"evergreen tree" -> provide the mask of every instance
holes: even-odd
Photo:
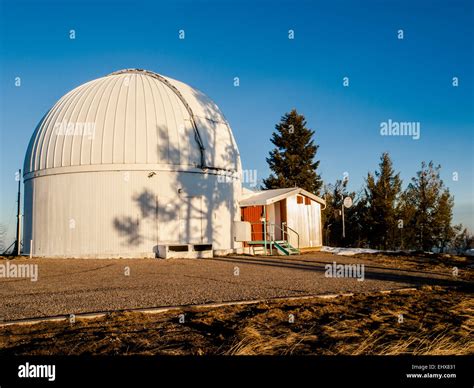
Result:
[[[368,230],[368,239],[371,246],[375,248],[379,248],[383,249],[394,248],[396,239],[397,230],[398,203],[401,192],[401,180],[398,172],[396,175],[393,169],[391,160],[388,153],[383,153],[380,159],[379,170],[373,174],[368,173],[366,181],[366,187],[365,191],[367,203],[366,223]]]
[[[452,238],[452,229],[451,225],[453,200],[448,190],[444,188],[444,184],[440,177],[440,170],[441,166],[434,166],[432,161],[428,164],[422,162],[421,168],[406,189],[404,196],[404,214],[410,214],[410,218],[407,221],[408,231],[413,237],[413,245],[417,248],[426,251],[431,250],[434,246],[445,245],[448,240]]]
[[[354,194],[353,205],[350,209],[346,209],[348,214],[347,219],[349,223],[348,243],[352,246],[357,247],[369,247],[369,235],[367,232],[367,220],[368,202],[365,194],[365,190],[361,190],[358,194]]]
[[[414,230],[413,220],[415,219],[416,208],[412,200],[410,199],[408,190],[405,190],[401,196],[399,210],[399,220],[401,220],[401,229],[399,229],[399,245],[398,245],[400,249],[410,249],[417,248],[417,241],[416,234]]]
[[[316,153],[319,147],[312,139],[314,131],[306,127],[306,121],[303,115],[298,114],[294,108],[290,113],[286,113],[275,127],[276,131],[272,135],[271,141],[275,147],[270,153],[269,158],[266,159],[272,172],[268,178],[263,180],[264,188],[269,189],[293,187],[297,186],[318,195],[322,185],[322,180],[316,171],[320,162],[315,160]]]
[[[447,247],[449,243],[455,236],[455,232],[451,224],[452,220],[453,213],[454,199],[450,194],[449,189],[446,188],[441,194],[438,201],[434,214],[434,226],[436,239],[441,252],[444,252]]]
[[[342,242],[342,219],[341,210],[343,199],[347,194],[346,189],[347,181],[337,180],[335,184],[330,184],[325,186],[323,196],[326,202],[326,207],[322,213],[323,233],[323,240],[326,245],[333,246],[341,246]]]
[[[326,207],[322,213],[323,235],[323,243],[330,246],[364,246],[366,241],[364,230],[365,199],[362,195],[347,191],[347,180],[337,180],[335,184],[325,185],[323,195],[326,202]],[[342,213],[343,199],[350,196],[353,200],[353,206],[350,208],[344,208],[345,230],[345,238],[342,237]]]
[[[468,249],[474,249],[474,235],[464,228],[462,224],[457,225],[453,226],[453,230],[454,236],[450,244],[451,248],[455,249],[458,254],[464,253]]]

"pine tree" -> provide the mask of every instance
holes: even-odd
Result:
[[[399,249],[410,249],[417,248],[417,241],[416,234],[414,228],[413,221],[415,218],[416,208],[413,202],[410,198],[410,193],[406,189],[401,195],[399,210],[399,219],[402,223],[399,238]]]
[[[323,196],[326,202],[326,207],[322,213],[323,235],[323,243],[330,246],[361,246],[365,245],[364,223],[365,205],[365,197],[358,193],[347,191],[347,180],[337,180],[335,184],[325,185]],[[346,237],[342,239],[342,213],[343,199],[350,196],[353,200],[353,206],[350,208],[344,208],[345,220],[345,232]]]
[[[356,195],[354,192],[353,206],[349,209],[347,218],[349,226],[349,232],[347,235],[349,245],[356,247],[369,247],[369,236],[367,232],[367,220],[368,202],[365,194],[365,190],[361,190]]]
[[[323,196],[326,202],[326,207],[322,213],[322,219],[324,236],[323,236],[325,244],[331,246],[342,246],[342,225],[341,210],[343,199],[346,195],[346,189],[347,181],[337,180],[335,184],[325,185]]]
[[[441,166],[434,166],[432,161],[428,164],[422,162],[421,168],[406,189],[404,196],[404,213],[411,215],[407,221],[408,231],[413,237],[413,245],[417,248],[426,251],[430,250],[435,246],[445,246],[452,237],[453,231],[451,226],[453,199],[448,190],[444,188],[444,184],[440,177],[440,172]]]
[[[368,237],[369,242],[372,247],[386,249],[393,248],[396,244],[398,203],[401,191],[401,181],[399,173],[395,174],[390,157],[388,153],[383,153],[380,159],[379,170],[373,174],[368,173],[366,181],[366,187],[365,191],[367,202],[367,210],[366,219],[367,227],[369,232]]]
[[[293,187],[297,186],[318,195],[322,185],[321,177],[316,172],[320,162],[314,160],[319,146],[314,144],[313,137],[314,131],[306,127],[306,121],[303,115],[298,114],[294,108],[290,113],[286,113],[275,127],[276,131],[272,135],[271,141],[275,147],[270,153],[269,158],[266,159],[272,172],[268,178],[263,180],[264,188],[269,189]]]
[[[434,214],[434,230],[437,242],[437,244],[443,253],[447,247],[449,243],[455,236],[455,232],[451,224],[452,220],[453,213],[454,199],[450,194],[449,189],[445,188],[439,197]]]
[[[451,248],[455,249],[458,254],[461,254],[465,252],[465,250],[474,248],[474,235],[464,228],[462,224],[457,225],[453,226],[453,233],[454,235],[450,243]]]

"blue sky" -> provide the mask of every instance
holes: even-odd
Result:
[[[368,171],[376,170],[381,152],[389,152],[406,185],[419,168],[422,160],[432,160],[442,165],[442,177],[455,197],[455,220],[474,229],[474,98],[473,1],[387,1],[283,2],[181,1],[169,2],[81,1],[0,1],[0,196],[0,223],[13,226],[12,219],[16,193],[15,170],[21,167],[29,139],[38,121],[63,94],[85,82],[123,68],[144,68],[181,80],[205,92],[219,105],[230,123],[239,146],[244,168],[257,170],[259,180],[269,174],[265,159],[272,146],[269,140],[275,125],[284,113],[294,108],[306,116],[309,126],[316,131],[315,140],[319,145],[320,172],[325,182],[332,183],[347,171],[350,175],[350,190],[359,190]],[[421,122],[421,138],[380,136],[380,123],[387,120]],[[459,77],[459,87],[452,87],[452,77]],[[178,39],[178,30],[185,30],[185,40]],[[71,28],[75,30],[76,39],[68,39]],[[234,87],[234,77],[240,77],[240,87]],[[343,77],[349,77],[349,87],[343,87]],[[396,37],[400,28],[404,33],[403,41]],[[15,86],[15,77],[21,77],[21,87]],[[294,30],[294,39],[288,39],[289,29]],[[455,170],[459,176],[458,182],[451,179]]]

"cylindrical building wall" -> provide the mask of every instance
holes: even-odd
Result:
[[[239,179],[228,182],[217,175],[187,172],[156,171],[99,171],[101,172],[71,173],[43,176],[30,179],[25,182],[25,208],[24,241],[25,253],[30,253],[30,241],[33,241],[32,256],[45,257],[155,257],[157,246],[167,244],[211,244],[214,250],[235,249],[231,234],[232,222],[239,220],[238,203],[235,194]]]

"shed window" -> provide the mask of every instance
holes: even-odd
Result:
[[[311,205],[311,201],[310,198],[306,197],[305,198],[305,205]]]
[[[298,195],[297,198],[297,204],[303,204],[303,197]]]

